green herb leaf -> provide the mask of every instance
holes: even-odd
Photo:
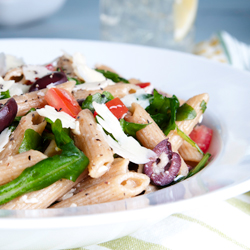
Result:
[[[176,96],[174,96],[170,98],[164,96],[160,94],[155,90],[154,90],[152,99],[150,99],[150,104],[146,109],[146,110],[151,116],[157,124],[164,132],[166,135],[170,130],[175,129],[176,112],[179,107],[179,102]]]
[[[196,111],[189,105],[186,103],[185,103],[177,109],[176,120],[177,121],[190,120],[194,119],[197,115]]]
[[[121,77],[117,74],[113,72],[107,70],[103,70],[97,69],[95,70],[103,74],[104,76],[105,77],[112,80],[112,81],[116,83],[119,82],[129,83],[129,81],[124,78]]]
[[[73,140],[70,137],[70,129],[68,128],[62,128],[62,125],[61,120],[58,119],[54,122],[52,122],[49,118],[45,118],[46,121],[51,124],[51,129],[55,137],[55,139],[57,146],[61,149],[64,144],[68,144],[68,143]]]
[[[39,133],[38,133],[32,129],[27,129],[24,134],[23,140],[19,148],[19,153],[22,153],[32,149],[37,150],[38,150],[41,145],[42,139],[42,138]]]
[[[68,81],[71,81],[72,80],[76,82],[76,85],[79,85],[85,83],[85,81],[82,81],[76,78],[69,77],[67,76]]]
[[[197,166],[190,171],[186,178],[188,178],[192,176],[198,172],[205,167],[206,164],[211,155],[210,153],[206,153],[203,157],[201,161],[197,164]]]
[[[176,122],[176,114],[177,110],[179,107],[179,102],[176,96],[174,94],[172,98],[170,98],[170,111],[171,109],[170,119],[169,123],[167,127],[164,131],[164,134],[167,135],[168,135],[171,130],[175,130],[177,126],[176,125],[175,120]]]
[[[14,180],[0,187],[0,204],[3,204],[15,198],[28,192],[39,190],[46,187],[63,178],[75,181],[88,165],[89,161],[87,157],[75,146],[73,142],[67,134],[63,131],[60,120],[56,120],[55,124],[56,125],[52,124],[52,130],[56,137],[56,141],[62,150],[61,154],[43,160],[39,162],[33,166],[28,168],[23,171],[21,175]],[[57,138],[57,136],[60,132],[65,134]]]
[[[179,135],[186,141],[191,145],[197,149],[199,153],[200,152],[203,156],[204,154],[203,152],[198,145],[187,135],[177,127],[177,131],[178,135]]]
[[[91,110],[91,111],[93,114],[95,110],[92,103],[95,101],[96,102],[100,104],[104,104],[109,101],[115,98],[113,96],[110,92],[105,91],[101,94],[102,93],[97,93],[93,95],[88,96],[84,102],[82,104],[82,109],[88,108],[87,109]]]
[[[206,105],[207,103],[203,100],[200,105],[202,112],[203,113],[204,113],[207,107]]]
[[[144,128],[148,125],[150,124],[142,124],[132,123],[128,122],[123,119],[120,119],[120,124],[123,130],[126,134],[131,136],[136,137],[136,132]]]
[[[3,99],[10,98],[11,97],[9,91],[9,90],[1,92],[0,93],[0,100]]]

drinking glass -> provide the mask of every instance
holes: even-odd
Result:
[[[181,41],[174,38],[174,13],[173,8],[175,0],[100,0],[100,11],[101,33],[101,38],[102,40],[145,45],[150,46],[166,48],[189,52],[191,52],[194,44],[194,27],[192,27],[186,36]]]

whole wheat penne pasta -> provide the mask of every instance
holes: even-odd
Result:
[[[129,161],[128,159],[120,158],[115,158],[108,172],[105,173],[105,174],[98,178],[92,178],[89,176],[76,186],[76,191],[75,189],[74,194],[78,193],[90,187],[106,181],[110,178],[118,175],[127,173],[128,171],[128,167]]]
[[[84,171],[77,179],[74,183],[73,181],[66,179],[62,179],[43,189],[36,191],[31,192],[16,198],[0,207],[0,209],[44,209],[48,207],[60,197],[62,196],[70,190],[87,176],[87,171]]]
[[[75,75],[74,70],[72,65],[72,61],[68,58],[66,56],[63,56],[59,57],[59,58],[57,62],[57,68],[59,68],[63,69],[63,70],[67,76],[72,77],[76,77],[76,73]]]
[[[104,65],[96,65],[96,69],[101,70],[109,71],[115,73],[119,75],[116,71],[108,66]],[[133,84],[140,83],[141,81],[137,79],[133,78],[129,79],[129,81],[128,79],[129,83]]]
[[[182,157],[185,161],[197,162],[201,161],[201,160],[203,156],[198,150],[188,143],[189,142],[184,141],[180,148],[179,147],[179,152]]]
[[[201,106],[202,101],[208,102],[209,98],[208,94],[204,93],[206,94],[201,94],[193,97],[187,100],[186,103],[192,107],[193,107],[197,114],[195,118],[192,120],[177,121],[176,124],[180,130],[184,132],[185,134],[189,135],[193,129],[196,124],[198,124],[199,121],[203,113]],[[184,140],[178,135],[176,130],[171,130],[167,136],[169,139],[169,140],[171,143],[174,150],[178,150],[182,144]]]
[[[41,135],[47,123],[41,116],[40,117],[36,111],[35,112],[31,112],[25,116],[23,116],[19,123],[17,127],[11,135],[9,141],[5,146],[3,150],[3,151],[0,152],[0,160],[6,157],[11,156],[18,154],[19,148],[23,140],[24,134],[27,129],[32,129]]]
[[[18,107],[17,117],[18,116],[22,116],[26,114],[31,108],[40,108],[44,107],[47,103],[45,99],[44,98],[45,95],[48,90],[47,88],[44,89],[24,94],[25,95],[13,96],[13,97],[17,103]],[[56,86],[56,87],[65,89],[71,92],[73,88],[75,85],[75,81],[69,81],[67,82]],[[9,98],[7,99],[0,100],[0,104],[3,104],[7,102]]]
[[[136,136],[142,145],[148,148],[152,149],[156,148],[154,147],[166,138],[166,136],[146,111],[146,110],[142,108],[139,104],[135,103],[132,103],[130,111],[132,112],[132,116],[130,115],[125,116],[125,120],[129,122],[144,124],[146,124],[150,123],[149,125],[142,129],[136,132]],[[180,170],[178,174],[186,176],[188,173],[188,168],[186,164],[183,159],[181,159],[182,161]],[[176,148],[172,151],[177,152]]]
[[[38,162],[46,158],[47,158],[47,156],[40,152],[35,150],[29,150],[29,151],[13,156],[7,157],[0,161],[0,185],[2,185],[11,181],[16,178],[21,174],[23,170],[34,165]]]
[[[97,64],[96,66],[95,64],[96,69],[100,70],[104,70],[112,72],[118,74],[114,69],[106,65],[101,65]]]
[[[139,194],[146,189],[150,181],[149,177],[143,174],[136,173],[132,172],[128,172],[128,173],[116,176],[106,181],[91,187],[75,195],[70,198],[60,202],[52,206],[51,208],[58,208],[74,206],[81,206],[85,205],[101,203],[123,199],[133,197]]]
[[[130,115],[125,116],[125,120],[129,122],[136,123],[145,124],[149,124],[149,125],[142,129],[136,132],[136,136],[142,145],[150,149],[152,149],[159,143],[166,138],[163,132],[162,131],[147,112],[139,104],[135,103],[132,103],[130,111],[132,112],[132,116]]]
[[[128,80],[130,84],[135,84],[140,83],[142,82],[138,79],[134,78],[131,78]]]
[[[45,155],[49,157],[52,157],[53,156],[61,153],[61,151],[57,146],[55,140],[51,140],[50,144],[48,146],[44,152]]]
[[[96,93],[102,93],[103,91],[107,91],[111,93],[114,97],[118,97],[121,98],[129,94],[135,93],[139,87],[133,84],[116,83],[118,84],[106,86],[107,87],[96,90],[81,90],[73,91],[73,93],[74,97],[78,100],[85,99],[90,95],[92,95]]]
[[[101,176],[108,171],[114,159],[113,157],[113,153],[111,149],[103,136],[102,131],[99,130],[95,119],[93,115],[90,110],[84,109],[79,113],[77,117],[77,121],[79,121],[79,126],[80,134],[74,134],[75,145],[84,152],[84,153],[89,159],[89,166],[88,164],[89,175],[93,178],[97,178]]]
[[[4,77],[4,79],[5,81],[14,80],[19,83],[25,84],[27,81],[23,75],[23,71],[22,67],[18,67],[13,69],[12,69],[8,71]]]

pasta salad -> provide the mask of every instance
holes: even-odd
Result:
[[[137,79],[125,79],[112,69],[104,65],[97,65],[94,70],[88,66],[84,57],[80,52],[70,55],[65,53],[48,65],[27,65],[20,59],[0,52],[0,209],[36,209],[73,207],[119,200],[151,192],[172,185],[197,173],[208,163],[211,155],[207,152],[212,138],[213,130],[200,123],[210,97],[205,93],[194,96],[185,101],[156,89],[148,82],[142,82]]]

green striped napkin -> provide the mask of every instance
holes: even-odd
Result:
[[[82,248],[77,248],[77,250],[162,250],[177,250],[190,249],[194,250],[231,249],[235,250],[246,249],[250,249],[250,238],[249,234],[250,222],[250,191],[234,198],[224,201],[214,203],[209,206],[199,208],[172,215],[152,226],[140,230],[128,236],[107,242]]]

